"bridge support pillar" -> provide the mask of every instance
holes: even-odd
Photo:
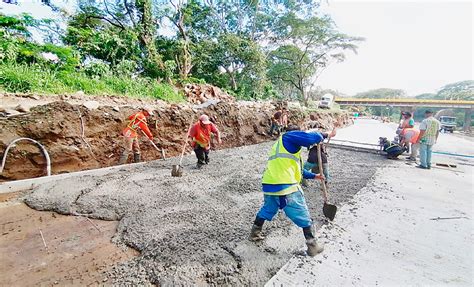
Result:
[[[464,125],[463,128],[464,132],[469,133],[471,132],[471,121],[472,109],[465,109]]]

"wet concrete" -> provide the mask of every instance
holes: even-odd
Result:
[[[247,241],[248,232],[262,201],[260,181],[266,162],[267,155],[272,143],[261,144],[211,152],[211,164],[200,170],[194,169],[195,159],[192,155],[185,157],[183,164],[185,168],[183,177],[171,177],[171,167],[178,159],[151,162],[141,166],[126,167],[102,176],[83,175],[41,185],[25,198],[26,203],[35,209],[56,211],[65,214],[84,213],[93,218],[120,221],[114,240],[117,244],[125,244],[140,251],[141,255],[135,259],[116,266],[109,274],[110,282],[125,284],[189,285],[195,284],[212,285],[262,285],[275,274],[288,259],[304,250],[304,238],[300,229],[295,226],[280,212],[272,222],[264,224],[265,240],[258,244]],[[330,187],[331,202],[341,206],[366,184],[384,160],[381,156],[333,149],[329,149],[330,170],[333,177]],[[322,201],[318,183],[312,182],[304,191],[312,215],[318,227],[325,223],[322,213]]]

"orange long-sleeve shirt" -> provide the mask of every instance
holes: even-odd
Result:
[[[210,149],[211,133],[215,135],[218,141],[220,137],[220,136],[219,132],[216,126],[212,123],[202,126],[200,122],[197,122],[192,126],[188,132],[188,136],[192,138],[193,138],[193,146],[194,148],[196,144],[207,150]]]
[[[148,127],[146,117],[143,112],[139,112],[137,113],[132,115],[128,117],[129,123],[128,123],[126,128],[122,131],[123,136],[131,138],[136,137],[138,137],[138,129],[142,130],[150,140],[153,140],[153,136]]]

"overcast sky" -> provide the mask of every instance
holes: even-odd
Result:
[[[454,1],[428,1],[424,0],[412,1],[401,0],[387,1],[383,0],[363,1],[347,0],[343,1],[323,0],[323,11],[331,15],[341,31],[350,35],[363,37],[367,40],[361,44],[357,55],[349,53],[346,62],[331,65],[321,74],[318,84],[324,88],[332,88],[349,95],[377,88],[393,88],[406,90],[409,96],[427,92],[434,92],[442,86],[454,82],[473,79],[473,30],[472,26],[473,6],[471,1],[458,2]],[[51,17],[49,9],[39,4],[40,0],[18,0],[23,5],[17,6],[0,3],[0,11],[7,12],[29,12],[36,16]],[[64,1],[70,3],[75,1]]]
[[[323,10],[331,15],[340,29],[347,34],[366,38],[366,41],[360,44],[358,55],[350,54],[345,62],[336,64],[328,68],[319,78],[319,84],[324,88],[331,88],[350,95],[375,88],[394,88],[406,90],[409,96],[427,92],[434,92],[443,85],[454,82],[473,79],[473,32],[472,25],[473,7],[472,2],[438,1],[350,1],[328,1]]]

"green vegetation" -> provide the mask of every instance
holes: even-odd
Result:
[[[0,85],[5,91],[16,92],[39,92],[49,94],[56,94],[73,93],[79,91],[92,95],[115,95],[142,98],[146,97],[165,100],[171,102],[178,102],[184,99],[172,86],[166,84],[162,84],[147,78],[141,78],[133,79],[111,75],[98,78],[91,78],[84,73],[63,71],[46,70],[38,66],[30,66],[22,64],[4,64],[0,66]]]
[[[181,99],[171,86],[192,82],[207,83],[221,87],[238,98],[247,100],[273,98],[298,100],[305,104],[317,93],[311,93],[318,75],[332,63],[344,60],[346,51],[355,52],[360,38],[352,37],[339,32],[331,18],[319,12],[319,0],[275,1],[212,1],[110,0],[100,1],[78,0],[74,15],[64,16],[65,28],[50,20],[38,20],[26,15],[15,17],[0,15],[0,88],[9,91],[60,93],[81,90],[88,94],[115,94],[140,97],[147,96],[173,101]],[[45,44],[36,43],[32,38],[31,29],[42,31],[45,39]]]

